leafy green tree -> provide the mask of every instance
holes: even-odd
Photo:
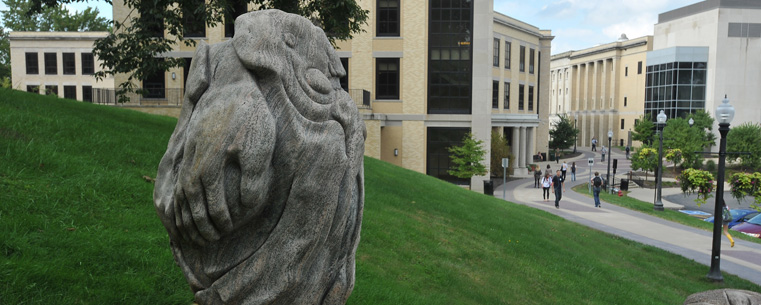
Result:
[[[551,139],[550,144],[550,148],[566,149],[572,146],[577,136],[579,131],[575,128],[572,120],[566,115],[559,115],[560,120],[558,122],[554,123],[553,127],[550,131],[550,135]]]
[[[677,148],[672,148],[674,149],[668,149],[665,151],[664,158],[670,162],[672,162],[674,165],[673,171],[676,176],[676,173],[677,165],[682,162],[682,155],[683,155],[681,150]]]
[[[645,172],[645,180],[647,180],[647,174],[650,170],[654,172],[657,169],[658,153],[657,149],[645,146],[643,146],[635,152],[632,156],[631,161],[631,165],[632,169],[637,170],[641,170]]]
[[[757,123],[752,123],[748,122],[731,128],[727,136],[727,152],[747,152],[751,155],[727,154],[727,160],[731,162],[736,162],[738,159],[744,170],[758,170],[761,166],[761,126]]]
[[[491,164],[490,166],[492,175],[498,177],[503,177],[502,158],[509,158],[510,160],[514,160],[514,156],[512,155],[510,147],[507,143],[507,141],[505,137],[497,132],[492,132],[491,137]],[[507,175],[509,175],[513,169],[511,164],[507,169]]]
[[[653,144],[654,140],[655,132],[654,134],[655,125],[652,121],[650,114],[646,114],[641,116],[635,125],[632,134],[632,140],[643,142],[643,145],[649,146]]]
[[[472,133],[467,133],[464,137],[461,146],[457,146],[449,147],[448,150],[451,154],[450,156],[451,160],[454,165],[448,172],[449,174],[459,178],[470,178],[477,175],[485,175],[487,171],[486,167],[482,164],[486,153],[483,147],[483,141],[475,139]]]
[[[713,144],[715,140],[715,136],[712,132],[713,119],[705,111],[698,111],[685,118],[676,118],[668,120],[663,130],[664,142],[664,149],[677,149],[681,150],[683,160],[682,167],[698,169],[702,167],[703,159],[703,155],[695,152],[703,151],[707,147]],[[691,127],[688,122],[689,117],[695,121]]]
[[[99,12],[97,8],[88,8],[81,12],[71,12],[62,5],[58,4],[46,7],[42,10],[37,12],[31,11],[32,3],[24,0],[3,0],[3,3],[7,6],[7,10],[0,12],[5,28],[0,31],[2,38],[0,41],[0,79],[10,77],[10,49],[7,30],[14,31],[109,31],[111,21],[103,17],[98,17]]]
[[[694,122],[692,128],[700,132],[699,134],[704,146],[708,146],[713,144],[717,140],[716,135],[712,132],[714,121],[714,119],[706,112],[702,110],[698,110],[698,111],[687,116],[687,119],[692,118]]]
[[[368,18],[368,11],[361,8],[356,0],[212,0],[208,1],[190,0],[125,0],[124,5],[130,13],[122,20],[114,20],[114,30],[106,37],[97,41],[93,52],[102,62],[102,69],[94,75],[99,78],[122,73],[127,74],[127,80],[119,85],[120,101],[125,101],[127,92],[136,91],[132,80],[144,80],[147,76],[166,71],[172,67],[180,67],[184,65],[183,58],[158,58],[157,55],[172,51],[176,45],[182,43],[188,46],[195,46],[195,40],[183,38],[199,26],[217,26],[226,21],[231,22],[250,5],[259,9],[278,9],[290,13],[298,14],[310,19],[327,33],[331,41],[350,39],[353,34],[363,32],[362,26]],[[43,6],[54,6],[63,3],[77,2],[82,0],[31,0],[33,11],[40,11]]]

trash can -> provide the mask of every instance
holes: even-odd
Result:
[[[484,185],[484,194],[493,196],[494,194],[494,188],[493,181],[489,180],[485,180],[483,181]]]
[[[620,190],[624,191],[628,191],[628,187],[629,181],[628,179],[621,179],[620,182]]]

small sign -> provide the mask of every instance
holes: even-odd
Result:
[[[594,158],[588,158],[588,164],[590,167],[594,166]]]
[[[509,158],[502,158],[502,167],[504,168],[508,168],[509,166],[508,167],[509,162]]]
[[[471,43],[468,41],[464,41],[462,42],[458,42],[459,45],[462,46],[470,45]]]

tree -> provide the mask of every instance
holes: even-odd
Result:
[[[491,137],[491,164],[490,166],[492,175],[498,177],[503,177],[502,158],[509,158],[510,160],[514,160],[514,156],[512,154],[510,150],[510,146],[508,146],[506,138],[502,135],[496,132],[492,132]],[[506,171],[508,176],[511,172],[513,168],[510,165]]]
[[[657,159],[658,150],[650,147],[644,146],[639,149],[632,155],[631,164],[632,169],[645,171],[645,181],[647,181],[647,172],[651,171],[655,171],[657,168]]]
[[[550,131],[550,138],[551,136],[550,147],[553,148],[566,149],[572,146],[574,143],[578,134],[578,129],[575,128],[573,123],[567,115],[559,115],[560,120],[554,124],[552,129]]]
[[[459,178],[470,178],[477,175],[485,175],[487,172],[486,167],[481,163],[484,159],[485,153],[483,146],[483,141],[475,139],[472,133],[467,133],[464,137],[461,146],[448,147],[448,151],[453,154],[450,155],[451,160],[454,165],[448,172],[449,174]]]
[[[635,123],[634,130],[632,133],[632,140],[643,142],[643,145],[649,146],[653,144],[654,140],[654,134],[655,126],[650,115],[646,114],[639,117],[641,118]]]
[[[761,126],[757,123],[748,123],[750,122],[731,128],[727,136],[727,151],[732,152],[746,152],[750,153],[749,155],[727,154],[727,160],[731,162],[736,162],[739,158],[741,166],[746,170],[758,170],[761,166]]]
[[[132,80],[144,80],[147,76],[166,71],[173,67],[184,66],[184,58],[158,58],[157,55],[172,51],[181,42],[188,46],[195,46],[195,40],[183,38],[196,27],[220,25],[223,21],[231,22],[240,14],[245,13],[247,5],[263,9],[275,8],[290,13],[298,14],[310,19],[324,30],[332,42],[352,38],[353,34],[363,32],[362,26],[368,18],[368,11],[361,8],[355,0],[211,0],[207,2],[196,0],[125,0],[124,5],[130,12],[124,20],[114,20],[114,29],[107,37],[97,40],[93,52],[102,62],[102,70],[95,74],[96,78],[102,79],[108,76],[123,73],[127,75],[127,80],[119,85],[119,101],[127,101],[126,93],[136,90]],[[42,6],[53,6],[59,3],[70,3],[82,0],[31,0],[35,11],[41,10]]]
[[[689,115],[686,119],[692,118],[694,122],[692,128],[700,131],[699,134],[705,146],[713,145],[717,139],[715,134],[712,132],[714,120],[708,113],[703,110],[698,110],[698,111]]]
[[[713,123],[713,118],[703,111],[698,111],[685,118],[676,118],[668,120],[663,130],[664,144],[665,148],[681,150],[683,159],[682,168],[692,168],[696,169],[701,168],[703,161],[703,155],[695,152],[701,151],[715,142],[715,136],[711,131]],[[693,118],[694,123],[691,127],[688,122],[688,118]]]
[[[110,28],[110,21],[103,17],[98,17],[99,12],[97,8],[88,8],[82,12],[70,12],[61,4],[45,7],[42,11],[35,12],[31,10],[33,3],[23,0],[3,0],[3,3],[9,8],[5,11],[0,12],[5,29],[0,30],[1,39],[0,42],[0,80],[10,76],[10,49],[7,29],[13,31],[108,31]]]
[[[673,163],[674,165],[673,171],[676,176],[676,170],[677,166],[682,160],[682,152],[681,150],[677,148],[672,148],[674,149],[669,149],[665,151],[665,153],[664,158],[668,161]]]

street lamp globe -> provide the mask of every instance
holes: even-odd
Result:
[[[729,124],[733,119],[735,112],[734,107],[729,104],[729,101],[725,94],[725,98],[721,101],[723,102],[716,108],[716,115],[719,123]]]
[[[688,122],[690,127],[692,127],[694,124],[694,119],[691,117]]]
[[[607,136],[608,134],[608,138],[611,139],[612,139],[613,135],[613,131],[611,130],[609,130]]]
[[[657,120],[658,124],[662,124],[666,122],[667,118],[666,113],[665,115],[664,110],[660,110],[660,112],[657,116]]]

